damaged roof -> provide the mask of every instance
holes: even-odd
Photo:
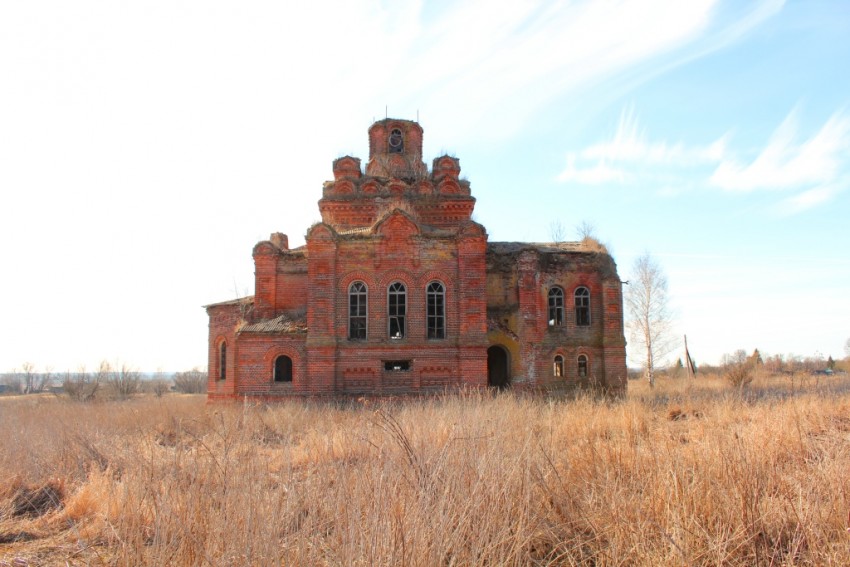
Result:
[[[247,324],[240,329],[240,333],[307,333],[307,323],[306,314],[294,317],[289,315],[284,314],[277,317],[258,321],[253,323]]]

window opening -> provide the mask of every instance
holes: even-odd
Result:
[[[431,282],[428,286],[426,291],[427,301],[427,338],[432,339],[440,339],[445,338],[445,291],[443,285],[438,282]]]
[[[357,281],[351,284],[349,288],[349,340],[365,340],[367,336],[367,289],[365,283]]]
[[[410,370],[411,361],[407,360],[402,360],[398,361],[384,361],[384,370],[389,371],[406,371]]]
[[[553,373],[555,377],[564,377],[564,359],[562,355],[557,355],[554,359],[553,369]]]
[[[578,326],[590,326],[590,297],[589,290],[585,287],[579,287],[575,292],[575,302],[576,324]]]
[[[390,339],[401,339],[405,336],[406,300],[406,289],[404,285],[398,281],[390,285],[388,292],[388,319],[389,335]]]
[[[550,289],[548,296],[548,322],[549,326],[562,326],[564,319],[564,293],[562,289],[558,287],[554,287]]]
[[[226,380],[226,366],[227,356],[226,351],[227,349],[225,341],[220,344],[219,373],[219,380]]]
[[[588,377],[588,360],[587,356],[582,354],[578,358],[578,377]]]
[[[389,153],[402,153],[404,144],[403,143],[403,136],[401,130],[396,128],[391,131],[389,139]]]
[[[282,355],[275,358],[274,375],[274,382],[292,382],[292,359],[288,356]]]

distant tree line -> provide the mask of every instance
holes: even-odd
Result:
[[[160,371],[147,378],[137,369],[126,363],[119,362],[113,363],[103,360],[95,371],[88,371],[83,365],[75,371],[67,370],[63,373],[55,373],[51,367],[45,367],[43,371],[37,372],[34,364],[28,362],[21,365],[20,370],[15,369],[0,376],[0,394],[32,394],[51,392],[57,395],[64,395],[75,401],[85,402],[101,399],[126,400],[137,395],[146,393],[161,396],[172,391],[180,393],[202,393],[206,391],[207,379],[207,372],[197,368],[167,376]]]
[[[719,365],[700,364],[699,369],[699,374],[723,376],[732,386],[743,388],[749,385],[758,373],[770,375],[826,374],[850,370],[850,357],[842,361],[837,361],[831,356],[825,357],[818,353],[811,356],[800,356],[792,354],[784,355],[780,354],[770,355],[764,355],[757,348],[748,354],[745,350],[740,349],[723,355]],[[681,358],[664,371],[665,375],[672,378],[678,378],[686,376]]]

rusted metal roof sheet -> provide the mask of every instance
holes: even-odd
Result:
[[[240,331],[240,333],[269,333],[273,334],[284,333],[307,333],[307,327],[306,316],[294,318],[286,315],[281,315],[274,318],[259,321],[245,325]]]

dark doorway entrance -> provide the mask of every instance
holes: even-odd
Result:
[[[502,389],[506,388],[510,384],[508,357],[507,351],[502,346],[492,346],[487,349],[488,371],[488,385]]]

